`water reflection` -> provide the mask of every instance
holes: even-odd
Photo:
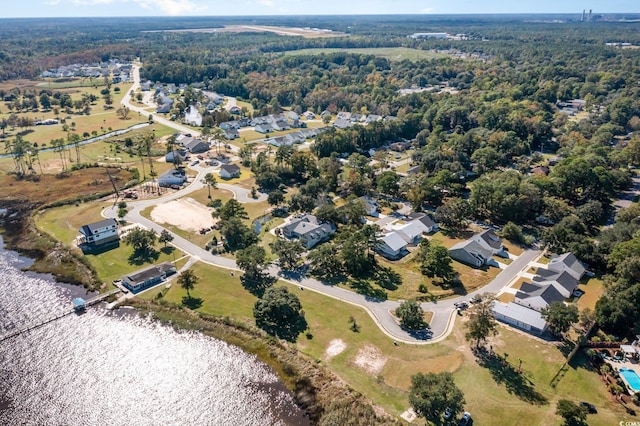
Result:
[[[22,335],[0,342],[0,424],[67,425],[82,423],[88,425],[233,425],[308,424],[272,371],[253,357],[230,345],[193,332],[178,332],[136,315],[114,314],[99,308],[93,308],[81,315],[73,314]],[[16,269],[21,260],[12,253],[0,250],[0,334],[68,306],[80,290],[76,287],[57,285],[37,275],[26,274]]]

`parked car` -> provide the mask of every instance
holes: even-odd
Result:
[[[469,412],[464,412],[463,416],[460,419],[458,423],[458,426],[464,426],[471,425],[472,423],[471,416]]]
[[[474,304],[482,301],[482,297],[479,295],[475,295],[474,297],[470,299],[470,303]]]
[[[579,405],[586,408],[589,413],[593,414],[597,413],[597,411],[596,407],[592,404],[591,403],[582,401],[582,402],[579,403]]]
[[[452,411],[450,407],[446,407],[443,416],[445,420],[446,420],[450,419],[452,415]]]
[[[459,309],[462,310],[468,309],[469,305],[468,303],[463,301],[464,302],[458,302],[454,303],[454,306]]]

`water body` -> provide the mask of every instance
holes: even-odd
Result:
[[[262,425],[305,425],[309,424],[273,371],[254,357],[233,346],[194,332],[179,332],[139,316],[131,309],[108,311],[97,305],[81,315],[72,314],[36,329],[0,342],[0,424],[41,425]],[[54,283],[48,276],[19,271],[30,261],[3,249],[0,240],[0,335],[69,306],[73,297],[86,296],[82,288]]]

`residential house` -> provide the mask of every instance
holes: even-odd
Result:
[[[225,164],[221,166],[220,171],[219,173],[221,178],[226,179],[230,179],[239,177],[241,173],[241,170],[239,166],[235,164]]]
[[[272,125],[275,130],[280,131],[289,130],[291,127],[289,123],[286,119],[280,119],[276,121],[272,124]]]
[[[161,175],[158,179],[158,185],[161,187],[169,187],[173,185],[177,185],[179,186],[183,185],[186,181],[186,176],[184,170],[179,170],[171,169]]]
[[[185,143],[183,141],[183,146],[191,153],[200,153],[208,151],[210,147],[209,143],[201,140],[193,138],[189,138],[190,140]]]
[[[338,118],[334,121],[333,126],[338,129],[344,129],[352,126],[354,124],[350,122],[352,121],[342,118]]]
[[[352,122],[354,123],[358,123],[365,122],[367,117],[365,116],[367,115],[359,114],[352,114],[351,119]]]
[[[240,136],[238,129],[232,128],[230,128],[224,131],[224,136],[226,140],[233,140],[239,138]]]
[[[438,231],[439,227],[432,215],[427,213],[421,212],[412,212],[408,217],[413,220],[417,220],[421,222],[425,229],[424,233],[432,233]]]
[[[94,248],[119,241],[118,224],[116,219],[111,218],[81,226],[79,233],[83,236],[80,240],[82,245]]]
[[[185,112],[185,122],[190,125],[195,126],[201,126],[202,124],[202,116],[195,105],[190,105]]]
[[[579,281],[582,278],[586,272],[586,268],[576,257],[573,253],[567,251],[567,253],[554,257],[551,260],[547,266],[547,269],[558,272],[566,271]]]
[[[487,248],[495,255],[505,258],[509,257],[502,243],[501,238],[497,236],[493,230],[489,229],[481,233],[476,235],[472,238],[476,239]]]
[[[452,258],[466,264],[476,267],[481,267],[487,265],[494,266],[498,266],[497,262],[492,257],[492,252],[476,240],[470,239],[465,241],[457,243],[449,249],[449,253]]]
[[[274,129],[271,124],[260,124],[255,126],[255,131],[259,133],[266,134],[274,131]]]
[[[570,298],[575,290],[578,286],[579,281],[572,275],[569,272],[565,271],[559,273],[554,271],[546,270],[542,268],[538,268],[537,275],[533,278],[533,282],[541,286],[550,285],[554,286],[563,297]]]
[[[515,296],[514,303],[516,303],[534,310],[540,311],[552,303],[557,302],[563,302],[565,298],[563,296],[553,285],[540,285],[526,282],[521,285]]]
[[[240,115],[242,112],[242,110],[240,106],[236,105],[229,107],[229,112],[232,114],[236,115]]]
[[[335,231],[334,225],[329,223],[320,223],[315,216],[308,214],[301,216],[296,216],[289,218],[288,223],[285,223],[282,227],[282,234],[287,238],[300,240],[304,246],[308,249],[312,248],[319,243],[328,239]]]
[[[365,124],[367,124],[378,121],[382,120],[382,116],[373,114],[369,114],[365,120]]]
[[[122,277],[121,280],[122,284],[133,293],[137,293],[143,290],[147,289],[164,281],[167,277],[176,273],[176,268],[174,264],[167,262],[158,265],[154,265],[144,268],[133,273]]]
[[[343,111],[338,113],[336,119],[342,119],[347,121],[351,121],[351,114],[352,113]]]
[[[165,155],[165,161],[168,163],[179,163],[183,162],[186,158],[186,151],[182,150],[173,150]]]
[[[146,92],[150,91],[151,90],[152,82],[150,81],[145,82],[141,83],[140,88],[141,91]]]
[[[333,115],[328,110],[324,110],[320,115],[321,119],[325,120],[325,117],[329,117],[329,118]]]
[[[315,114],[311,111],[307,111],[303,113],[304,118],[308,120],[312,120],[315,119]]]
[[[380,239],[379,237],[376,247],[376,251],[383,256],[391,260],[396,260],[402,257],[408,253],[407,248],[407,243],[403,237],[396,231],[384,234]]]
[[[165,114],[170,112],[172,108],[172,105],[167,103],[163,104],[160,104],[156,109],[156,113],[160,113]]]
[[[228,122],[224,122],[220,123],[219,127],[223,130],[234,129],[239,129],[240,127],[240,123],[237,121],[226,121]]]
[[[377,217],[378,215],[378,209],[379,207],[377,202],[370,197],[368,196],[361,196],[363,197],[359,197],[365,209],[365,214],[368,216]]]
[[[547,329],[547,324],[539,311],[534,310],[513,302],[506,303],[494,302],[492,309],[494,315],[496,319],[536,335],[542,335]]]

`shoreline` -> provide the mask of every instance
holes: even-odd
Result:
[[[331,422],[339,421],[344,424],[355,417],[370,425],[397,424],[396,420],[352,388],[327,367],[299,351],[295,347],[270,336],[258,329],[225,317],[217,317],[192,311],[180,306],[162,301],[158,302],[134,299],[128,301],[126,306],[133,306],[140,315],[152,315],[154,319],[177,330],[189,330],[196,331],[238,347],[245,352],[254,355],[273,370],[287,389],[291,392],[295,402],[305,413],[311,424],[323,424],[323,419],[329,417]],[[9,206],[10,212],[0,225],[6,250],[10,250],[34,260],[32,264],[23,270],[51,274],[57,282],[63,282],[84,287],[89,291],[98,291],[105,286],[100,283],[95,271],[88,262],[49,235],[38,230],[33,221],[32,214],[39,206],[20,203],[22,207],[18,210]]]

